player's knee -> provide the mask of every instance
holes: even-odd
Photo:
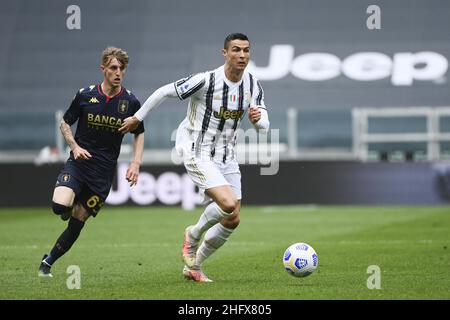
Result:
[[[228,199],[228,198],[221,201],[221,203],[219,205],[224,212],[225,212],[227,216],[232,215],[238,206],[238,201],[235,199]]]
[[[52,202],[52,209],[55,214],[60,215],[68,212],[72,210],[72,207],[68,207],[64,205],[59,204],[55,202]]]
[[[76,219],[81,221],[84,222],[88,219],[90,215],[85,208],[81,205],[77,205],[74,211],[72,216]]]
[[[225,227],[231,229],[236,229],[240,223],[240,219],[239,215],[235,214],[227,218],[223,219],[222,224]]]

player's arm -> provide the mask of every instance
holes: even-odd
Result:
[[[257,88],[257,93],[252,101],[252,105],[250,106],[248,116],[250,121],[257,130],[263,132],[267,132],[270,126],[270,123],[266,107],[264,101],[264,92],[260,83],[256,80]]]
[[[160,104],[169,97],[177,97],[174,87],[173,83],[171,83],[159,88],[148,98],[140,109],[131,117],[126,118],[119,129],[119,133],[125,134],[136,129],[139,124],[145,117],[149,112]]]
[[[140,109],[131,117],[125,119],[119,131],[119,132],[124,134],[134,130],[150,111],[154,109],[166,99],[169,98],[175,98],[177,97],[182,100],[186,99],[199,91],[205,84],[205,75],[201,73],[193,76],[181,79],[173,83],[168,84],[158,89],[148,98]]]
[[[72,133],[70,125],[66,123],[64,119],[62,119],[60,125],[60,129],[66,142],[69,146],[74,156],[75,160],[88,160],[92,157],[90,153],[85,149],[79,146],[76,142]]]
[[[270,126],[270,122],[268,116],[267,110],[264,107],[260,106],[251,106],[249,110],[249,119],[254,126],[258,131],[262,131],[264,132],[268,130]]]
[[[130,181],[130,186],[137,184],[139,174],[140,166],[142,162],[143,153],[144,147],[144,132],[140,132],[142,133],[136,134],[134,135],[134,139],[133,143],[134,149],[134,156],[132,161],[130,164],[126,173],[126,178],[129,183]]]
[[[79,106],[80,96],[78,92],[74,98],[69,108],[64,115],[62,121],[61,119],[60,128],[61,132],[66,142],[69,146],[74,156],[75,160],[88,160],[92,157],[90,153],[86,150],[78,145],[74,137],[71,129],[71,125],[77,121],[79,117]]]

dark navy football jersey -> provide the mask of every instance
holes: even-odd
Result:
[[[74,137],[79,146],[85,149],[92,155],[92,159],[81,161],[88,165],[97,165],[106,169],[116,165],[117,159],[119,157],[122,140],[124,135],[118,132],[125,118],[132,116],[139,109],[141,105],[138,99],[128,90],[122,87],[120,93],[113,97],[108,97],[103,93],[100,85],[92,85],[78,91],[63,118],[66,123],[71,125],[78,121],[76,132]],[[141,122],[137,129],[131,133],[139,134],[144,132],[143,122]],[[71,151],[71,159],[74,155]]]

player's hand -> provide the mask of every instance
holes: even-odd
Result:
[[[258,122],[261,118],[261,112],[258,107],[254,106],[251,106],[249,109],[249,111],[248,116],[250,121],[254,124]]]
[[[138,126],[140,122],[135,116],[133,116],[125,119],[122,125],[118,130],[120,133],[125,134],[129,132],[134,131]]]
[[[130,184],[131,187],[137,184],[138,180],[140,165],[136,162],[133,161],[129,166],[126,173],[126,179]]]
[[[77,146],[72,150],[75,160],[77,161],[88,160],[92,158],[91,154],[86,150],[85,149],[80,147],[81,146]]]

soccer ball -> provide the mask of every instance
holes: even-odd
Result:
[[[283,258],[283,263],[285,268],[290,275],[297,277],[305,277],[313,273],[316,269],[318,265],[318,256],[314,249],[309,245],[305,243],[294,243],[286,249]]]

